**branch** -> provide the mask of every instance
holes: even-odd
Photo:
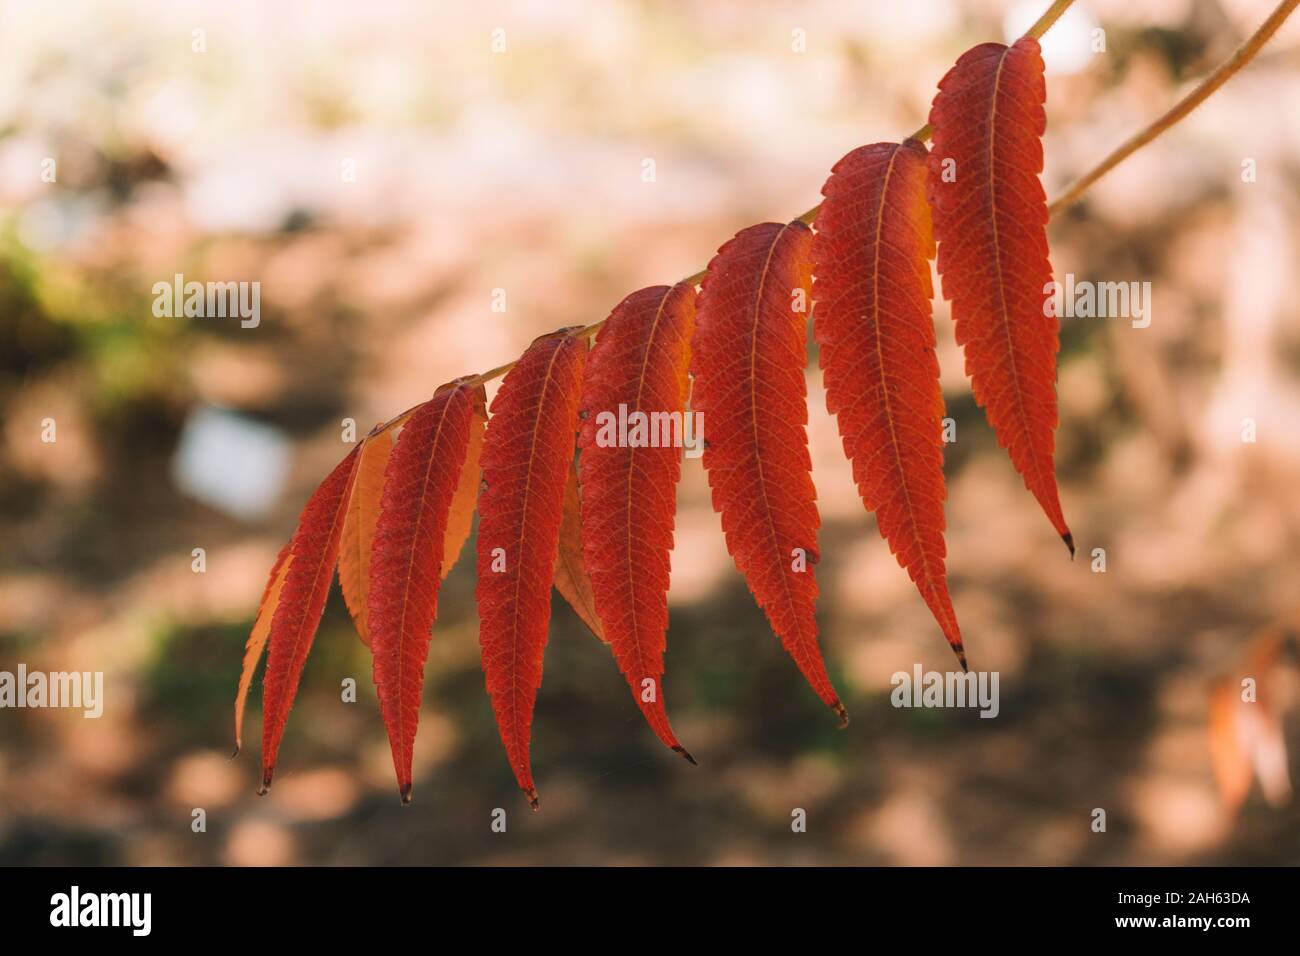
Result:
[[[1049,205],[1049,213],[1055,214],[1077,201],[1089,187],[1108,171],[1182,119],[1250,61],[1300,3],[1300,0],[1281,0],[1278,6],[1260,28],[1222,65],[1162,117],[1124,143]],[[1040,39],[1072,4],[1075,0],[1055,0],[1024,35]],[[475,376],[474,383],[485,383],[505,374],[515,365],[513,361]],[[593,337],[605,324],[605,319],[576,331],[572,334]],[[922,143],[928,140],[933,130],[927,123],[908,137]],[[796,218],[812,225],[820,208],[820,203]],[[696,285],[705,277],[706,271],[700,271],[681,281]],[[379,427],[385,430],[398,423],[409,410]]]
[[[1300,0],[1283,0],[1260,27],[1233,55],[1166,113],[1146,128],[1131,137],[1091,170],[1082,176],[1049,206],[1049,213],[1055,214],[1077,201],[1090,186],[1125,159],[1183,119],[1252,59],[1299,4]]]

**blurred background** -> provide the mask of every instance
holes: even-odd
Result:
[[[290,719],[272,795],[259,799],[260,677],[251,702],[246,753],[231,761],[231,709],[245,640],[269,569],[312,488],[347,451],[345,419],[361,435],[451,378],[511,360],[540,332],[598,320],[629,291],[693,274],[740,227],[805,211],[837,158],[861,143],[900,138],[923,124],[937,80],[969,45],[1019,35],[1047,0],[341,3],[47,2],[0,2],[0,669],[103,671],[103,717],[66,710],[0,710],[0,863],[1113,864],[1300,862],[1300,820],[1293,804],[1221,795],[1211,769],[1210,689],[1237,672],[1265,628],[1293,626],[1300,601],[1300,306],[1300,21],[1289,23],[1253,64],[1180,126],[1113,172],[1050,226],[1057,277],[1153,283],[1150,328],[1119,319],[1063,320],[1058,445],[1062,500],[1081,552],[1072,563],[971,401],[945,303],[935,303],[944,391],[958,440],[948,447],[950,584],[974,669],[1000,671],[1001,715],[890,707],[891,674],[954,665],[936,625],[860,505],[811,360],[810,431],[822,519],[819,610],[825,653],[854,722],[841,733],[780,648],[727,555],[698,460],[683,467],[665,689],[675,727],[700,767],[667,753],[646,728],[611,657],[557,596],[532,746],[543,812],[529,813],[505,762],[479,668],[472,560],[463,559],[446,582],[430,652],[412,807],[400,807],[364,649],[334,589]],[[1083,0],[1050,32],[1045,185],[1052,196],[1231,53],[1273,7],[1267,0]],[[153,283],[259,281],[261,321],[155,316]],[[1269,678],[1275,704],[1295,688],[1285,657]],[[1293,709],[1279,733],[1294,756],[1300,723]],[[490,832],[495,807],[508,811],[508,833]],[[807,833],[791,833],[793,809],[807,811]],[[346,677],[357,680],[358,702],[339,699]],[[1107,810],[1107,832],[1092,832],[1093,808]]]

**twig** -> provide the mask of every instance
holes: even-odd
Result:
[[[1089,187],[1118,164],[1184,118],[1251,60],[1296,8],[1300,0],[1283,0],[1266,21],[1230,58],[1155,122],[1131,137],[1091,170],[1085,174],[1049,205],[1049,213],[1054,214],[1076,202]]]
[[[1250,61],[1300,3],[1300,0],[1283,0],[1262,26],[1221,66],[1163,116],[1148,127],[1132,137],[1081,178],[1049,205],[1049,213],[1055,214],[1077,201],[1090,186],[1112,168],[1182,119]],[[1055,0],[1024,35],[1040,39],[1072,4],[1075,0]],[[512,361],[476,376],[475,383],[485,383],[506,374],[516,363]],[[593,337],[605,324],[605,319],[577,330],[573,335]],[[933,128],[927,123],[907,138],[923,142],[928,141]],[[797,217],[806,224],[812,225],[820,208],[820,203]],[[692,285],[698,284],[707,274],[704,270],[681,280]],[[382,427],[390,427],[403,417],[398,416]]]

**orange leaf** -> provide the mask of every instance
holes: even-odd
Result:
[[[880,143],[855,149],[837,163],[822,191],[825,199],[817,215],[813,250],[816,302],[814,328],[827,394],[827,408],[836,418],[864,506],[876,514],[879,529],[902,568],[907,570],[965,669],[965,653],[946,583],[943,503],[946,496],[942,457],[942,420],[944,413],[930,300],[932,296],[929,262],[934,250],[926,191],[926,150],[910,139],[903,144]]]
[[[271,624],[278,605],[291,558],[291,542],[285,544],[279,553],[269,575],[250,636],[247,640],[235,705],[235,756],[242,747],[242,726],[246,702],[256,668],[260,660],[271,630]]]
[[[1250,789],[1252,777],[1251,761],[1244,744],[1237,716],[1240,689],[1229,679],[1215,682],[1211,690],[1208,711],[1208,726],[1211,766],[1221,796],[1230,813],[1235,814],[1245,801]]]
[[[693,408],[702,413],[706,439],[703,460],[729,551],[776,634],[819,697],[847,723],[846,713],[828,677],[818,644],[815,616],[818,515],[806,437],[805,337],[806,305],[811,284],[810,230],[800,221],[787,224],[765,223],[745,228],[718,250],[702,282],[692,356]]]
[[[573,456],[579,392],[588,348],[586,339],[568,329],[538,338],[506,375],[493,402],[482,454],[483,484],[479,505],[477,585],[483,670],[508,760],[519,786],[535,809],[539,805],[530,765],[531,725],[537,690],[540,685],[550,612],[550,591],[554,576],[566,484]]]
[[[379,513],[385,472],[393,446],[391,430],[384,430],[367,437],[362,446],[343,528],[339,556],[339,579],[344,598],[361,640],[368,647],[371,642],[368,626],[368,601],[372,545]]]
[[[648,724],[664,744],[694,762],[673,734],[666,712],[662,680],[668,618],[667,598],[681,448],[672,446],[671,423],[675,415],[680,440],[688,388],[689,344],[694,321],[694,289],[685,283],[644,289],[627,296],[610,314],[593,347],[581,396],[580,478],[583,551],[599,615],[620,668]],[[640,441],[636,437],[634,419],[643,419]],[[628,429],[625,437],[619,434],[620,422]]]
[[[388,734],[402,802],[411,800],[413,744],[417,731],[431,626],[435,620],[443,565],[447,563],[449,518],[461,488],[465,463],[482,425],[484,386],[461,380],[443,386],[404,424],[390,458],[384,483],[370,571],[369,610],[373,657],[373,675],[381,710]],[[453,562],[464,536],[450,556]]]
[[[1258,777],[1265,799],[1274,807],[1284,805],[1292,796],[1282,719],[1282,682],[1284,632],[1272,628],[1254,639],[1245,660],[1236,674],[1215,683],[1211,691],[1208,718],[1209,744],[1212,768],[1221,795],[1230,813],[1236,813],[1249,795],[1252,776]]]
[[[1025,36],[1010,47],[997,43],[980,44],[965,53],[941,81],[929,116],[934,132],[928,184],[944,297],[951,300],[957,343],[963,347],[974,395],[1014,465],[1073,555],[1073,540],[1061,511],[1053,461],[1058,413],[1055,388],[1059,322],[1048,306],[1051,275],[1046,234],[1048,208],[1039,176],[1043,166],[1042,136],[1045,128],[1043,63],[1036,40]]]
[[[595,636],[605,643],[609,643],[596,612],[592,584],[584,562],[582,551],[580,501],[577,466],[575,462],[571,467],[566,485],[564,507],[561,523],[558,554],[554,581],[556,588]]]
[[[440,573],[441,579],[445,579],[457,562],[464,545],[470,535],[481,484],[481,455],[487,418],[486,397],[484,389],[480,384],[472,402],[469,444],[449,511]]]

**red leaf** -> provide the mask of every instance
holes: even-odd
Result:
[[[810,229],[797,220],[789,224],[765,223],[744,229],[719,249],[702,283],[692,359],[694,409],[702,413],[706,441],[703,459],[729,550],[777,635],[819,697],[847,723],[847,716],[828,677],[818,645],[814,608],[818,591],[812,568],[818,559],[816,536],[819,522],[807,443],[805,318],[810,284]],[[802,571],[797,569],[797,548],[807,557]]]
[[[361,640],[367,647],[371,644],[368,622],[370,567],[374,536],[379,515],[385,473],[393,445],[392,430],[383,430],[366,438],[362,446],[346,513],[339,554],[339,577],[341,589]]]
[[[902,567],[907,570],[965,669],[962,640],[946,584],[943,504],[946,494],[942,462],[942,420],[944,411],[935,346],[929,261],[934,249],[926,191],[926,150],[910,139],[904,145],[881,143],[855,149],[837,163],[822,191],[825,199],[817,215],[813,251],[816,277],[814,331],[827,392],[827,406],[837,422],[865,507],[876,514],[879,530]]]
[[[428,402],[418,408],[402,429],[386,470],[370,568],[369,619],[373,656],[373,675],[382,714],[386,726],[402,801],[410,802],[412,786],[412,752],[418,724],[425,665],[441,580],[449,517],[472,440],[472,429],[481,428],[481,416],[476,422],[475,409],[481,410],[485,400],[483,386],[461,381],[442,386]]]
[[[235,705],[235,746],[234,755],[238,754],[242,746],[242,726],[246,702],[254,674],[270,634],[271,624],[280,601],[284,581],[290,561],[291,542],[287,542],[281,550],[271,571],[260,602],[253,628],[247,640]]]
[[[957,341],[963,347],[974,394],[1015,467],[1073,554],[1073,540],[1060,509],[1053,459],[1058,412],[1055,388],[1058,320],[1045,312],[1046,290],[1052,279],[1046,235],[1048,208],[1039,176],[1044,162],[1041,138],[1045,128],[1043,63],[1037,41],[1025,36],[1009,48],[999,43],[984,43],[966,52],[941,81],[929,117],[934,130],[928,184],[944,297],[951,300]]]
[[[537,338],[507,375],[495,397],[482,453],[483,485],[479,505],[477,588],[483,669],[508,760],[519,785],[536,810],[538,803],[529,760],[532,714],[541,678],[566,481],[573,457],[579,393],[587,350],[587,340],[568,329]]]
[[[583,549],[598,612],[613,653],[647,722],[664,744],[694,762],[674,736],[666,713],[662,683],[668,616],[667,601],[676,499],[682,449],[671,444],[671,433],[655,426],[676,416],[679,438],[688,388],[689,343],[694,321],[694,289],[685,283],[644,289],[629,295],[613,310],[598,336],[589,361],[581,401],[583,424],[579,438]],[[630,427],[627,445],[620,447],[617,423],[639,413],[647,420],[639,443]]]
[[[582,527],[577,462],[571,464],[566,488],[554,582],[556,588],[595,636],[605,643],[609,643],[595,608],[595,600],[592,585],[582,552]]]
[[[361,446],[356,447],[320,484],[305,506],[290,545],[290,556],[269,634],[266,670],[263,681],[263,794],[270,788],[282,735],[296,694],[301,673],[316,633],[334,573],[347,505]]]

